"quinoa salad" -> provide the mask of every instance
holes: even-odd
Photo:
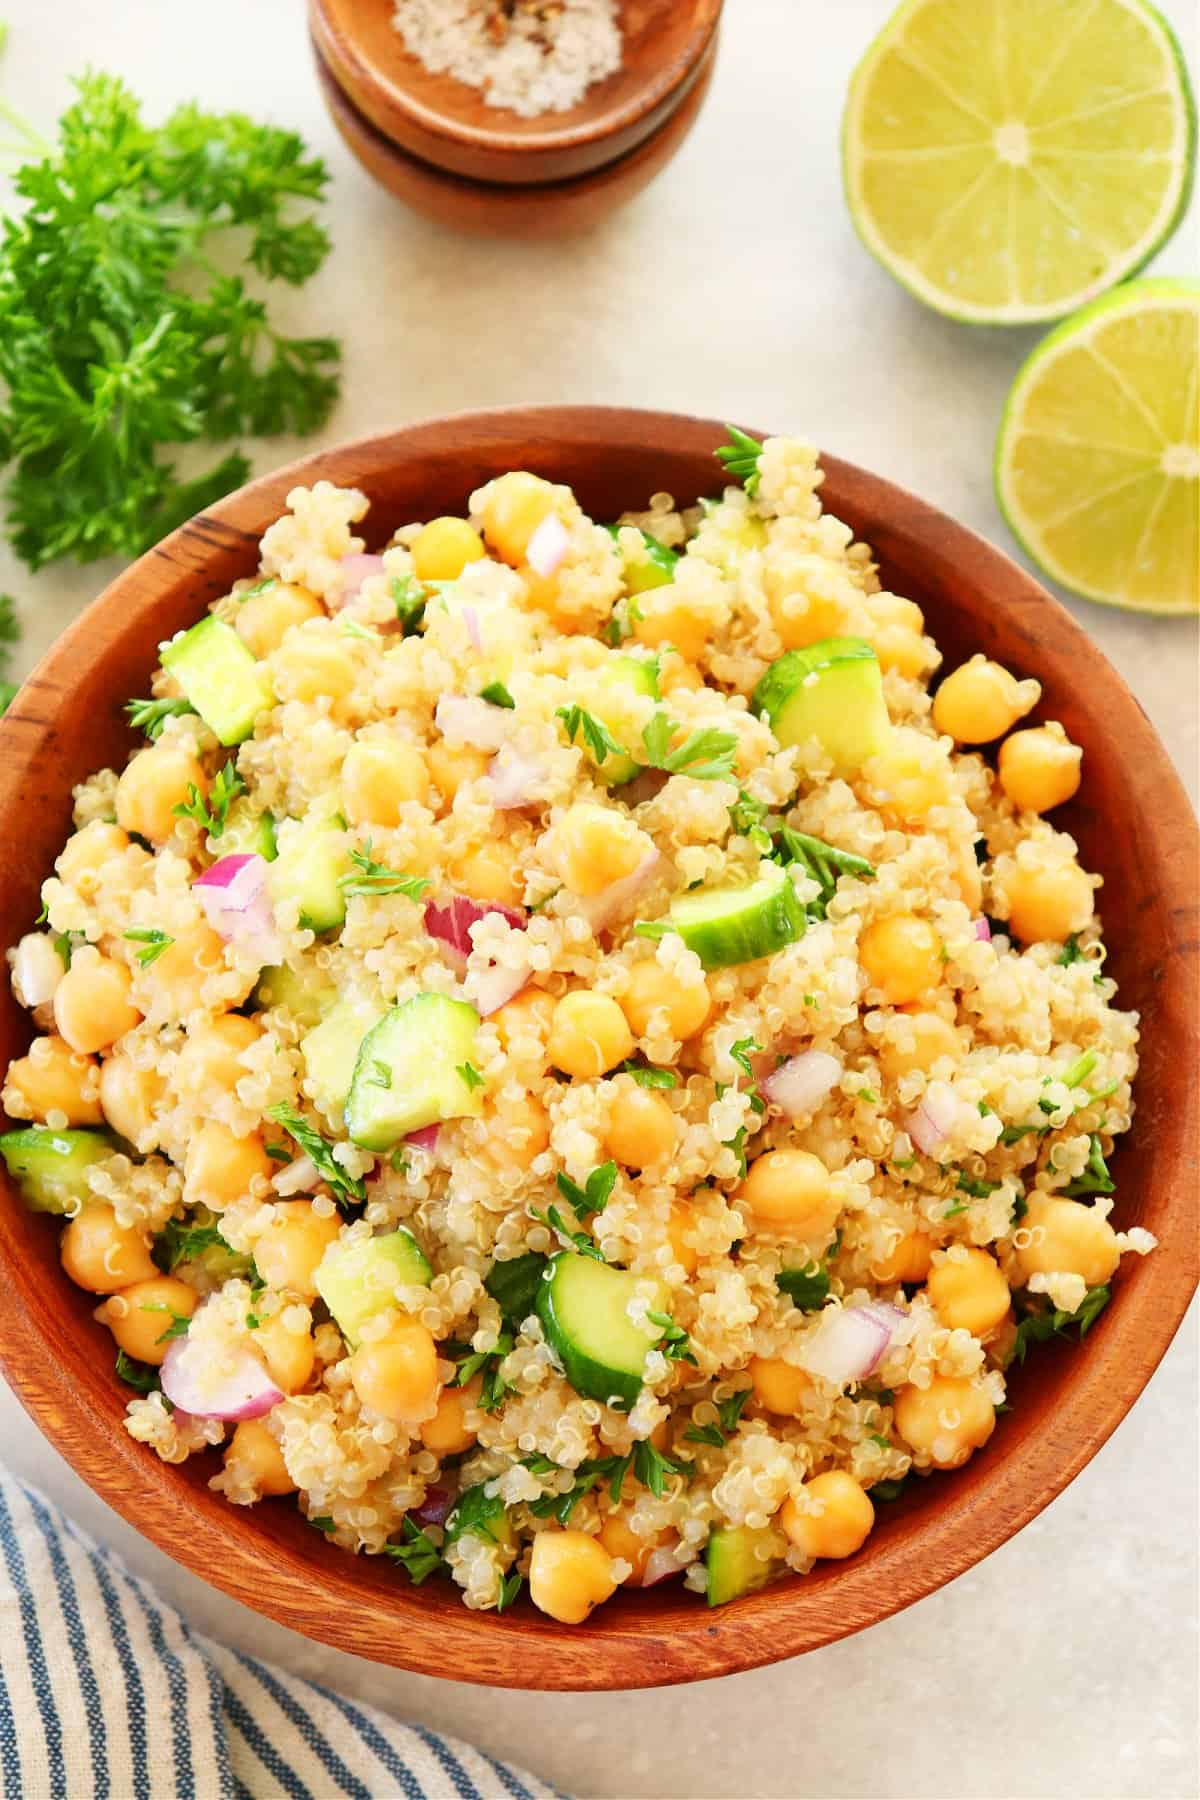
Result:
[[[61,1215],[61,1262],[112,1336],[130,1435],[167,1462],[210,1458],[212,1487],[240,1507],[288,1495],[329,1542],[398,1563],[397,1579],[454,1581],[468,1608],[505,1610],[522,1590],[553,1619],[578,1624],[620,1588],[676,1579],[711,1606],[858,1550],[897,1493],[982,1451],[1005,1403],[1006,1370],[1052,1333],[1083,1337],[1107,1301],[1122,1255],[1155,1247],[1147,1231],[1114,1229],[1108,1155],[1132,1119],[1138,1019],[1114,1004],[1092,876],[1049,816],[1087,780],[1079,749],[1038,708],[1038,681],[977,656],[948,672],[916,603],[882,589],[870,549],[820,506],[821,469],[809,444],[730,432],[711,499],[682,510],[664,493],[618,522],[593,522],[567,488],[515,470],[471,493],[461,515],[408,524],[369,554],[366,497],[324,482],[294,492],[262,539],[260,568],[163,648],[150,695],[127,708],[145,745],[75,790],[74,828],[42,890],[44,916],[9,953],[13,986],[38,1034],[4,1076],[2,1156],[31,1209]]]

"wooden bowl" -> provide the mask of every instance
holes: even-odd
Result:
[[[590,172],[623,156],[652,135],[681,103],[696,79],[715,32],[723,0],[623,0],[618,9],[623,38],[622,67],[589,89],[572,110],[529,119],[486,105],[480,92],[449,75],[432,75],[410,51],[392,23],[394,0],[309,0],[309,22],[320,56],[352,105],[390,142],[423,162],[474,180],[509,184],[558,182]]]
[[[354,1558],[324,1542],[287,1500],[234,1509],[208,1490],[214,1455],[167,1467],[122,1431],[125,1392],[113,1377],[111,1339],[90,1317],[94,1302],[59,1272],[56,1220],[27,1213],[11,1184],[0,1181],[0,1362],[27,1410],[84,1479],[127,1520],[192,1571],[281,1624],[364,1657],[451,1678],[552,1690],[634,1687],[704,1679],[794,1655],[870,1625],[961,1574],[1035,1516],[1089,1460],[1129,1410],[1170,1342],[1194,1288],[1197,1239],[1196,830],[1182,789],[1156,736],[1127,688],[1079,626],[1031,577],[978,537],[890,483],[829,457],[824,502],[876,548],[886,585],[920,603],[950,665],[978,649],[1043,682],[1042,716],[1058,717],[1085,752],[1082,796],[1056,819],[1078,839],[1087,867],[1102,872],[1106,936],[1123,1003],[1143,1016],[1137,1127],[1113,1157],[1120,1224],[1146,1226],[1160,1238],[1156,1252],[1124,1263],[1111,1302],[1082,1345],[1059,1340],[1040,1348],[1012,1378],[1012,1412],[961,1472],[934,1477],[885,1507],[864,1551],[711,1612],[676,1585],[617,1595],[584,1629],[563,1628],[522,1601],[505,1617],[466,1611],[453,1588],[435,1581],[416,1589],[384,1558]],[[717,423],[655,412],[549,407],[503,409],[426,422],[308,458],[254,482],[185,526],[120,576],[53,646],[0,722],[0,946],[12,944],[37,917],[40,886],[69,828],[72,786],[103,764],[120,764],[132,744],[120,703],[145,691],[160,643],[256,567],[258,539],[294,486],[322,478],[363,488],[372,501],[367,538],[379,545],[400,522],[460,509],[470,491],[501,470],[524,466],[573,485],[586,509],[603,520],[663,489],[688,502],[722,484],[711,454],[725,433]],[[5,987],[0,1000],[0,1067],[27,1045],[31,1029]]]
[[[590,228],[635,197],[670,161],[694,125],[711,83],[716,42],[712,42],[685,97],[658,131],[624,156],[588,174],[543,185],[497,185],[446,172],[401,151],[355,108],[333,77],[314,44],[317,73],[326,104],[343,141],[370,174],[406,205],[438,222],[474,234],[528,239],[567,235]]]

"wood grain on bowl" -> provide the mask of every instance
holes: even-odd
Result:
[[[393,25],[394,0],[309,0],[309,23],[319,55],[353,107],[398,148],[427,163],[473,180],[513,184],[558,182],[583,175],[620,158],[651,136],[681,103],[698,77],[717,25],[723,0],[623,0],[618,8],[623,40],[622,67],[587,90],[581,101],[569,111],[528,118],[487,105],[480,92],[449,75],[434,75],[409,51]]]
[[[161,1549],[254,1609],[305,1634],[375,1660],[457,1679],[544,1689],[622,1688],[704,1679],[796,1654],[868,1626],[961,1574],[1024,1525],[1082,1469],[1131,1407],[1170,1342],[1195,1285],[1200,1183],[1197,1179],[1197,840],[1194,819],[1161,745],[1130,693],[1080,627],[1027,574],[976,536],[888,482],[828,457],[823,502],[876,548],[885,585],[920,602],[950,666],[978,648],[1043,683],[1041,716],[1058,718],[1085,751],[1083,795],[1055,820],[1078,839],[1085,865],[1100,872],[1110,970],[1143,1020],[1136,1123],[1112,1158],[1119,1224],[1149,1227],[1160,1248],[1121,1267],[1112,1302],[1081,1346],[1064,1340],[1042,1347],[1011,1380],[1012,1412],[963,1471],[927,1482],[885,1507],[864,1551],[711,1612],[676,1585],[618,1595],[585,1628],[560,1627],[523,1601],[504,1617],[467,1612],[454,1591],[432,1581],[415,1590],[384,1558],[353,1558],[325,1543],[288,1501],[235,1509],[206,1488],[214,1457],[171,1468],[126,1437],[108,1333],[90,1318],[92,1301],[59,1271],[56,1221],[27,1214],[11,1183],[0,1179],[0,1363],[32,1416],[93,1489]],[[664,488],[688,502],[721,486],[711,453],[725,434],[718,423],[673,415],[597,408],[519,408],[430,421],[307,459],[242,489],[130,567],[58,641],[0,723],[0,945],[13,944],[37,916],[40,886],[69,827],[72,786],[132,747],[120,703],[146,690],[159,643],[256,567],[256,541],[294,486],[322,478],[363,488],[373,503],[366,533],[373,548],[399,523],[460,509],[470,490],[506,468],[527,467],[574,486],[585,508],[604,519]],[[0,1064],[26,1047],[30,1025],[5,988],[0,1000]]]
[[[347,99],[314,46],[317,73],[325,102],[343,141],[370,174],[405,204],[442,224],[471,233],[518,238],[561,236],[591,228],[640,193],[675,155],[694,124],[711,85],[715,43],[708,50],[682,103],[657,132],[618,160],[580,177],[538,185],[493,185],[452,174],[399,150]]]

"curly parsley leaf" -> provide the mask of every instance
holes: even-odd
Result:
[[[414,1585],[420,1585],[430,1576],[443,1570],[445,1565],[441,1550],[407,1515],[401,1524],[402,1542],[384,1545],[384,1555],[404,1568]]]
[[[581,738],[596,764],[602,766],[609,755],[623,757],[628,754],[616,740],[603,722],[576,704],[557,709],[555,716],[563,722],[567,737],[573,744]]]
[[[149,698],[127,702],[124,709],[134,730],[142,731],[151,742],[158,738],[168,717],[192,714],[195,710],[187,700],[180,698],[153,699]]]
[[[730,779],[738,746],[736,734],[713,727],[704,727],[688,734],[674,750],[670,748],[671,740],[684,729],[662,712],[656,712],[642,731],[648,767],[674,774],[681,773],[696,779]]]
[[[281,1102],[267,1109],[266,1116],[281,1126],[310,1159],[320,1176],[330,1187],[341,1202],[363,1202],[367,1196],[362,1178],[351,1175],[334,1157],[332,1145],[289,1103]]]
[[[362,851],[350,850],[350,860],[354,865],[354,872],[349,872],[339,878],[339,886],[347,897],[370,896],[378,897],[400,893],[414,902],[422,897],[431,884],[428,879],[405,874],[376,861],[372,856],[372,840],[368,838]]]
[[[757,495],[760,479],[760,459],[764,444],[735,426],[727,424],[728,441],[717,448],[714,454],[726,473],[741,484],[750,497]]]
[[[234,799],[246,792],[246,787],[231,758],[227,760],[212,782],[207,796],[202,795],[194,784],[189,784],[187,801],[174,805],[174,815],[192,819],[213,839],[219,839],[225,830],[229,809]]]

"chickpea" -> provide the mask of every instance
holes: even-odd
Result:
[[[54,995],[53,1010],[58,1031],[72,1049],[85,1055],[105,1048],[138,1024],[141,1014],[130,998],[131,976],[124,965],[103,956],[89,945],[76,952]]]
[[[414,746],[393,740],[371,740],[354,743],[343,762],[341,790],[344,810],[352,825],[378,825],[393,828],[401,822],[404,806],[409,803],[426,804],[429,793],[429,776],[421,752]]]
[[[687,661],[696,662],[702,657],[710,636],[710,624],[689,610],[686,599],[679,595],[672,583],[658,589],[650,590],[638,596],[637,609],[638,616],[632,620],[632,634],[636,642],[653,648],[669,644],[674,646]]]
[[[163,741],[137,753],[129,762],[118,781],[116,796],[117,819],[123,828],[155,844],[165,843],[179,824],[174,808],[188,803],[192,788],[202,797],[208,793],[208,779],[198,758],[184,745]]]
[[[953,865],[953,878],[963,904],[973,913],[981,910],[983,889],[981,871],[973,842],[959,845],[952,853]]]
[[[898,1081],[905,1075],[915,1071],[926,1073],[942,1058],[959,1059],[960,1051],[958,1033],[953,1025],[935,1012],[917,1011],[907,1014],[896,1014],[889,1023],[889,1034],[881,1041],[878,1054],[881,1066],[889,1080]]]
[[[322,616],[323,607],[310,591],[296,584],[275,581],[272,585],[240,602],[233,627],[255,657],[263,660],[273,652],[292,628],[303,624],[309,619]]]
[[[409,1424],[430,1417],[438,1397],[437,1348],[430,1331],[417,1320],[401,1315],[385,1337],[361,1345],[350,1357],[350,1377],[362,1406],[395,1422]]]
[[[191,1318],[198,1304],[198,1294],[184,1282],[172,1276],[156,1274],[122,1289],[110,1297],[98,1311],[97,1316],[108,1326],[119,1349],[136,1360],[155,1366],[161,1365],[171,1341],[169,1334],[176,1318]]]
[[[627,1520],[627,1515],[613,1511],[604,1516],[598,1535],[598,1541],[613,1559],[623,1560],[632,1564],[632,1572],[625,1579],[623,1585],[634,1587],[640,1586],[644,1577],[647,1563],[659,1540],[647,1535],[634,1533]]]
[[[98,873],[103,864],[129,848],[130,840],[126,832],[114,823],[98,819],[92,821],[71,836],[56,860],[55,867],[60,879],[86,897],[95,892]]]
[[[106,1057],[100,1067],[99,1094],[104,1117],[116,1132],[140,1149],[150,1133],[165,1090],[164,1080],[155,1069],[141,1069],[125,1054],[117,1052]]]
[[[539,1609],[562,1623],[578,1624],[587,1619],[594,1607],[611,1597],[617,1584],[612,1573],[613,1557],[598,1539],[576,1530],[547,1529],[539,1533],[533,1543],[529,1572],[530,1598]]]
[[[780,1149],[769,1151],[755,1159],[737,1195],[761,1223],[784,1235],[808,1241],[823,1241],[833,1231],[841,1206],[832,1189],[829,1172],[818,1156],[804,1150]]]
[[[925,996],[940,983],[942,975],[941,943],[932,925],[909,911],[880,917],[865,928],[859,940],[859,961],[867,977],[869,986],[882,990],[888,1002],[896,1006],[906,1005]]]
[[[931,1238],[924,1232],[914,1230],[905,1233],[885,1255],[871,1265],[871,1275],[882,1284],[915,1284],[924,1280],[930,1268],[933,1246]]]
[[[881,593],[872,598],[868,604],[872,622],[867,634],[882,669],[891,669],[910,679],[916,679],[924,672],[930,660],[928,647],[924,638],[924,619],[920,608],[913,602],[891,594]]]
[[[808,1557],[826,1559],[843,1559],[856,1553],[863,1545],[873,1526],[875,1514],[871,1500],[860,1484],[845,1470],[831,1470],[816,1476],[801,1486],[800,1493],[804,1500],[819,1503],[817,1512],[803,1511],[794,1496],[789,1496],[781,1511],[780,1522],[790,1541]]]
[[[564,1073],[577,1079],[597,1078],[630,1056],[634,1047],[633,1037],[620,1006],[610,996],[577,989],[563,996],[556,1005],[548,1049],[551,1063]]]
[[[505,563],[515,568],[524,560],[529,541],[537,527],[555,510],[555,491],[548,481],[525,471],[512,471],[493,480],[483,509],[482,522],[484,537]]]
[[[103,1122],[96,1062],[92,1057],[78,1055],[62,1037],[51,1035],[35,1039],[25,1057],[16,1059],[9,1065],[7,1077],[8,1106],[11,1112],[18,1094],[28,1110],[21,1115],[44,1124],[51,1112],[64,1114],[67,1125],[75,1127],[97,1125]]]
[[[447,804],[451,805],[456,794],[464,784],[477,780],[486,774],[489,760],[485,753],[470,746],[452,747],[441,741],[431,744],[426,753],[427,765],[434,784]]]
[[[214,1087],[230,1093],[249,1071],[241,1058],[262,1036],[261,1026],[254,1020],[235,1013],[196,1022],[189,1030],[176,1064],[174,1084],[180,1093],[192,1093],[205,1088]]]
[[[477,1375],[461,1387],[444,1388],[439,1396],[435,1414],[419,1426],[419,1435],[424,1446],[440,1458],[462,1454],[473,1446],[477,1439],[477,1430],[466,1421],[468,1413],[478,1408],[482,1391],[482,1377]]]
[[[413,572],[420,581],[456,580],[468,564],[484,559],[486,552],[482,539],[466,519],[443,516],[426,523],[411,546]]]
[[[869,796],[890,820],[902,826],[913,827],[921,825],[934,807],[946,805],[951,793],[951,771],[946,752],[939,742],[911,728],[898,726],[893,729],[888,745],[865,763],[864,772]]]
[[[502,1048],[510,1057],[525,1056],[543,1072],[546,1064],[545,1046],[551,1031],[555,1006],[554,996],[531,985],[491,1015],[490,1023],[496,1028]]]
[[[270,659],[271,681],[281,699],[312,703],[325,696],[334,701],[345,699],[358,683],[357,662],[350,644],[330,630],[312,631],[304,630],[288,636]]]
[[[812,1390],[811,1380],[805,1371],[781,1358],[771,1357],[753,1357],[748,1370],[756,1402],[767,1411],[784,1416],[796,1416]]]
[[[555,860],[564,883],[573,894],[593,897],[631,874],[653,849],[652,841],[629,817],[605,806],[588,803],[577,803],[568,808],[553,831]]]
[[[1071,799],[1080,787],[1082,750],[1070,741],[1062,726],[1055,721],[1042,726],[1014,732],[1003,741],[998,752],[998,774],[1003,791],[1019,810],[1043,813]]]
[[[1035,1273],[1065,1273],[1079,1275],[1089,1288],[1103,1285],[1115,1271],[1121,1256],[1112,1226],[1092,1208],[1074,1199],[1039,1193],[1032,1196],[1020,1229],[1033,1240],[1016,1253],[1017,1266],[1026,1280]]]
[[[511,905],[520,905],[524,890],[524,881],[519,865],[519,852],[509,841],[497,839],[462,856],[457,863],[455,873],[458,884],[473,899]]]
[[[691,1208],[684,1203],[676,1201],[672,1206],[667,1224],[667,1238],[675,1262],[679,1264],[689,1276],[694,1274],[699,1262],[699,1252],[689,1238],[689,1234],[693,1228],[694,1218]]]
[[[313,1275],[326,1250],[339,1234],[340,1222],[336,1215],[318,1214],[308,1200],[276,1202],[272,1222],[254,1244],[254,1260],[262,1279],[272,1288],[290,1291],[307,1300],[315,1299],[317,1293]]]
[[[1008,924],[1013,935],[1023,943],[1030,944],[1041,941],[1064,942],[1069,935],[1080,932],[1091,920],[1094,910],[1094,893],[1092,879],[1072,860],[1035,866],[1018,863],[1009,870],[1001,885],[1009,910]]]
[[[281,1313],[263,1319],[253,1333],[253,1341],[262,1358],[273,1381],[288,1395],[305,1388],[313,1369],[316,1352],[314,1340],[310,1331],[291,1332],[284,1323]]]
[[[95,1293],[112,1294],[134,1283],[152,1278],[158,1274],[142,1230],[118,1224],[112,1206],[92,1203],[66,1224],[60,1242],[60,1256],[63,1270],[76,1285]]]
[[[632,1081],[622,1083],[610,1106],[604,1141],[609,1156],[628,1167],[643,1169],[666,1159],[674,1150],[677,1139],[675,1115],[669,1103],[662,1094],[644,1089]]]
[[[248,1478],[257,1489],[260,1497],[277,1497],[296,1492],[296,1484],[289,1476],[281,1448],[263,1419],[252,1419],[238,1423],[224,1454],[225,1466]]]
[[[550,1139],[550,1122],[545,1108],[535,1095],[524,1094],[515,1100],[502,1100],[490,1125],[488,1145],[489,1153],[494,1162],[513,1173],[526,1172],[534,1159],[547,1149]]]
[[[964,1259],[957,1254],[943,1258],[930,1272],[926,1286],[927,1295],[942,1323],[951,1329],[964,1329],[982,1339],[1008,1314],[1010,1306],[1009,1287],[994,1258],[981,1248],[966,1248]]]
[[[822,570],[813,567],[817,559],[800,552],[776,551],[765,560],[763,577],[772,621],[786,650],[799,648],[842,633],[846,622],[844,605],[836,592],[821,591]]]
[[[652,1023],[658,1031],[665,1023],[665,1034],[682,1042],[698,1034],[708,1022],[712,1008],[711,996],[705,981],[684,985],[658,962],[652,960],[636,963],[631,970],[629,984],[621,999],[621,1006],[632,1030],[638,1038],[651,1035]],[[661,1020],[656,1022],[655,1015],[661,1015]]]
[[[935,726],[960,744],[986,744],[1002,736],[1038,702],[1041,685],[1033,680],[1020,681],[1004,668],[978,653],[942,681],[933,700],[932,715]]]
[[[167,1007],[174,1018],[182,1019],[205,1007],[208,982],[211,975],[226,968],[223,943],[218,934],[203,921],[197,920],[194,924],[176,930],[173,941],[154,961],[151,977],[155,1000]]]
[[[903,1387],[896,1396],[894,1412],[895,1429],[916,1454],[928,1456],[935,1467],[946,1469],[958,1468],[991,1437],[995,1424],[995,1410],[986,1393],[967,1378],[935,1376],[927,1388]]]
[[[240,1137],[220,1121],[209,1119],[194,1129],[187,1147],[184,1168],[184,1200],[189,1205],[203,1204],[218,1213],[251,1193],[255,1176],[268,1181],[273,1173],[273,1164],[258,1133]]]

